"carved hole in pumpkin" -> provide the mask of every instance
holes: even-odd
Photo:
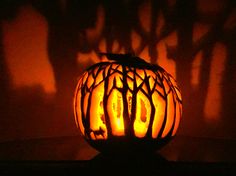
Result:
[[[132,95],[130,91],[128,91],[127,96],[128,106],[128,110],[129,116],[131,116],[132,102]]]
[[[142,122],[146,122],[146,118],[148,118],[146,116],[147,112],[144,101],[141,99],[140,103],[141,101],[141,120]]]
[[[148,129],[149,121],[150,121],[151,109],[150,101],[148,99],[142,92],[138,92],[137,95],[136,113],[136,115],[134,123],[134,128],[135,136],[140,138],[144,137]]]
[[[104,124],[105,124],[105,120],[104,113],[102,110],[102,112],[98,112],[100,113],[100,117],[103,123]],[[99,106],[100,104],[100,108],[98,109],[103,109],[103,101],[100,101]]]
[[[115,90],[112,90],[111,94],[108,98],[107,107],[109,117],[111,122],[112,132],[113,135],[120,136],[124,135],[124,128],[123,111],[123,106],[122,95],[117,89],[113,89]]]

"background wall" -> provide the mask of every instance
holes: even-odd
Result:
[[[129,53],[134,53],[149,62],[159,64],[175,77],[182,91],[184,107],[183,115],[177,135],[218,138],[236,139],[235,127],[236,121],[235,105],[236,79],[235,63],[236,55],[236,4],[234,0],[158,0],[69,0],[1,0],[0,5],[0,129],[0,141],[7,141],[20,139],[78,135],[74,121],[72,104],[76,81],[85,68],[104,59],[98,56],[98,52]]]

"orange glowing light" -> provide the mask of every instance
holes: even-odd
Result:
[[[192,88],[197,88],[199,85],[200,73],[202,62],[202,51],[201,51],[199,52],[198,52],[194,59],[192,63],[191,78],[191,85],[194,87]]]
[[[139,7],[138,12],[140,23],[142,27],[146,32],[150,32],[151,20],[151,5],[150,1],[146,1],[148,2],[144,2],[142,6]]]
[[[204,113],[206,117],[206,121],[215,121],[219,120],[220,114],[221,108],[220,110],[221,104],[221,95],[220,97],[221,87],[222,76],[224,69],[224,67],[227,55],[226,47],[222,44],[220,43],[216,43],[214,48],[213,51],[213,56],[210,69],[210,80],[207,92],[206,100],[204,108]]]
[[[180,92],[173,78],[163,69],[159,67],[155,67],[145,62],[144,66],[141,68],[135,65],[127,65],[126,63],[110,61],[111,62],[101,62],[91,67],[83,74],[78,83],[75,93],[74,104],[75,120],[82,133],[88,141],[104,141],[119,137],[126,137],[129,132],[133,139],[157,140],[169,139],[175,135],[179,124],[182,113],[182,100]]]
[[[3,45],[4,53],[6,60],[8,68],[12,77],[12,83],[14,88],[25,86],[33,86],[37,85],[41,86],[46,93],[55,93],[56,91],[55,80],[53,70],[48,57],[48,48],[47,44],[48,32],[48,25],[44,17],[31,6],[29,5],[20,7],[18,12],[16,18],[10,21],[3,21],[2,25],[3,29]]]

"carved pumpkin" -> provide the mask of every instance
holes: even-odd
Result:
[[[180,91],[176,84],[175,80],[162,68],[156,65],[151,65],[139,58],[128,55],[121,55],[111,54],[107,56],[114,61],[98,63],[92,66],[82,75],[78,82],[74,99],[74,106],[75,122],[85,138],[90,144],[98,150],[108,152],[138,150],[152,151],[161,147],[175,135],[179,124],[182,113],[182,101]]]

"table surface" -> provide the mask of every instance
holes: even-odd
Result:
[[[180,173],[180,171],[184,170],[184,172],[189,171],[190,174],[201,172],[205,172],[206,169],[214,173],[219,173],[219,171],[234,173],[236,166],[236,141],[227,139],[215,139],[191,137],[181,136],[177,136],[170,142],[160,150],[151,156],[141,157],[138,155],[132,158],[126,156],[114,157],[104,156],[88,145],[88,143],[80,136],[72,136],[68,137],[60,137],[22,140],[0,143],[0,174],[1,170],[5,174],[11,172],[23,173],[27,170],[39,173],[46,170],[60,172],[64,171],[63,169],[72,171],[80,168],[80,171],[89,171],[100,169],[104,167],[104,165],[110,168],[117,168],[118,166],[121,168],[143,168],[143,171],[147,170],[158,172],[164,171],[170,173],[170,175],[174,172]]]
[[[47,138],[33,139],[14,141],[0,143],[0,160],[67,160],[91,160],[99,154],[96,150],[89,146],[89,144],[80,136],[71,136],[67,137],[61,137]],[[165,146],[156,153],[164,158],[169,161],[198,162],[236,162],[236,140],[203,138],[182,136],[177,136]]]

